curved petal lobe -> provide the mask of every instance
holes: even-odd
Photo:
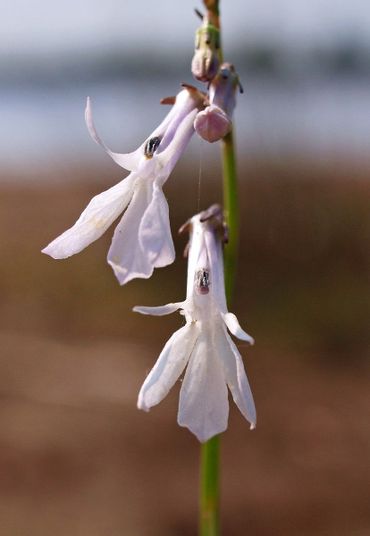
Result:
[[[242,329],[235,314],[229,312],[222,315],[226,325],[231,333],[236,337],[247,342],[252,345],[255,343],[254,339]]]
[[[251,429],[255,428],[256,422],[256,411],[253,398],[240,353],[232,340],[226,331],[226,327],[221,327],[215,333],[215,345],[217,349],[217,355],[218,359],[223,366],[225,378],[232,395],[234,401],[243,415],[251,423]]]
[[[198,330],[195,324],[187,324],[174,333],[168,341],[162,351],[156,363],[150,373],[147,377],[139,393],[138,402],[138,408],[147,411],[153,406],[162,401],[182,373],[185,367],[194,346],[198,334]]]
[[[85,111],[85,120],[88,131],[93,140],[104,149],[109,156],[120,166],[129,171],[136,171],[142,158],[144,154],[144,143],[138,149],[133,152],[125,154],[123,153],[116,153],[110,150],[103,141],[98,134],[94,124],[92,112],[91,100],[88,96]]]
[[[152,307],[142,306],[135,306],[132,311],[146,315],[161,316],[167,315],[172,313],[183,307],[183,302],[179,302],[175,303],[171,303],[161,306]]]
[[[79,252],[100,237],[126,207],[132,197],[134,184],[137,177],[135,174],[130,174],[127,178],[109,189],[94,197],[87,206],[73,226],[58,237],[42,250],[43,253],[47,254],[56,259],[61,259],[66,258]]]

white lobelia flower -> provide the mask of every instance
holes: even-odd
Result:
[[[235,315],[227,311],[224,282],[222,242],[225,228],[222,223],[221,208],[216,204],[209,209],[195,216],[189,221],[190,237],[188,264],[187,295],[185,302],[173,303],[158,307],[135,307],[134,311],[144,314],[165,315],[181,309],[186,319],[186,324],[172,335],[163,349],[156,363],[144,382],[138,397],[138,408],[147,411],[163,399],[186,368],[184,379],[181,386],[178,416],[179,425],[189,428],[202,443],[213,436],[224,431],[227,427],[229,407],[228,400],[228,387],[236,404],[253,429],[256,423],[256,413],[252,395],[239,351],[228,333],[227,329],[236,337],[251,344],[255,343],[252,338],[242,330]]]
[[[135,152],[126,154],[114,153],[106,146],[97,133],[93,122],[90,99],[88,99],[85,114],[87,127],[93,140],[100,145],[117,164],[131,172],[125,179],[92,199],[73,226],[54,240],[41,251],[56,259],[66,258],[79,252],[101,236],[123,211],[125,212],[114,233],[107,259],[121,285],[135,278],[148,278],[152,275],[154,268],[166,266],[174,261],[175,253],[170,229],[168,205],[162,190],[164,184],[187,145],[194,131],[193,122],[198,111],[203,107],[204,95],[191,86],[185,85],[175,98],[164,99],[164,103],[174,103],[172,108],[163,121]]]

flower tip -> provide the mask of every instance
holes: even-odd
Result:
[[[137,408],[145,412],[149,412],[150,408],[147,406],[145,404],[141,398],[139,398],[137,404]]]
[[[108,258],[107,261],[108,263],[111,267],[120,285],[122,286],[127,283],[133,279],[137,277],[143,277],[139,274],[134,273],[136,272],[131,272]]]
[[[59,252],[59,254],[58,254],[56,249],[52,246],[52,243],[51,243],[41,250],[41,253],[45,254],[51,257],[56,260],[65,258],[69,255],[64,255]]]
[[[89,133],[91,137],[98,145],[102,145],[102,144],[96,131],[94,125],[92,112],[91,99],[89,96],[87,96],[85,109],[84,116],[86,125]]]
[[[250,424],[250,429],[251,431],[255,429],[256,427],[256,423],[254,422]]]
[[[86,100],[85,113],[85,117],[89,114],[91,113],[91,100],[90,96],[87,96]]]

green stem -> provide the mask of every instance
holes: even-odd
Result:
[[[200,536],[219,536],[219,444],[219,436],[215,436],[201,446],[201,476],[200,503]]]
[[[224,256],[225,286],[227,301],[230,306],[232,298],[235,280],[238,250],[239,228],[239,217],[237,187],[237,177],[235,153],[233,139],[233,132],[231,131],[222,141],[223,180],[224,209],[225,217],[228,228],[228,243],[225,248]]]
[[[233,135],[231,131],[222,141],[223,189],[225,218],[228,226],[229,238],[225,251],[224,265],[225,271],[225,288],[228,305],[231,302],[235,279],[238,248],[238,236],[239,218],[237,196],[237,182],[236,163]],[[201,446],[200,495],[200,527],[199,532],[200,536],[219,536],[220,532],[219,511],[219,464],[220,436],[215,436]],[[213,23],[216,27],[220,28],[219,13],[219,0],[203,0]],[[220,61],[222,61],[222,52],[220,48]]]

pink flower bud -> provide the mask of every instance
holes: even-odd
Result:
[[[194,77],[198,80],[203,82],[207,82],[213,79],[217,73],[218,67],[218,58],[209,50],[196,50],[193,57],[191,65],[191,70]]]
[[[196,115],[194,123],[195,132],[205,140],[212,143],[221,139],[230,132],[232,125],[232,121],[224,111],[219,107],[215,105],[210,105]]]
[[[206,141],[213,142],[220,140],[230,132],[232,127],[232,114],[236,103],[235,94],[237,87],[242,91],[238,76],[233,65],[229,63],[223,63],[214,79],[211,82],[209,88],[209,101],[210,105],[198,113],[194,122],[194,127],[197,133]]]
[[[209,82],[216,76],[219,66],[219,58],[220,38],[219,31],[216,27],[209,23],[208,18],[204,16],[203,21],[203,25],[196,31],[195,47],[195,51],[191,66],[193,76],[198,80],[204,82]]]

